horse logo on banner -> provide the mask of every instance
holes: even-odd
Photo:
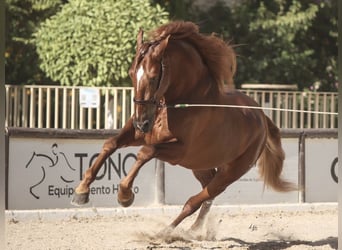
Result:
[[[29,189],[30,194],[36,199],[40,199],[39,191],[38,187],[42,185],[47,178],[47,176],[50,172],[52,168],[57,168],[56,171],[58,171],[58,179],[65,183],[72,183],[75,181],[66,176],[72,176],[69,171],[76,171],[76,169],[72,167],[64,153],[58,150],[58,144],[54,143],[51,149],[52,154],[51,155],[33,152],[31,157],[25,166],[26,169],[32,168],[36,169],[36,174],[38,168],[38,175],[37,173],[33,179],[33,183]],[[68,171],[63,171],[66,169]]]

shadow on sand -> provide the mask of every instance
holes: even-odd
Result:
[[[338,249],[338,241],[337,237],[328,237],[328,238],[316,241],[290,240],[272,240],[261,242],[249,242],[245,241],[235,238],[225,238],[218,241],[223,243],[229,243],[223,246],[219,243],[214,247],[213,244],[204,246],[203,245],[191,244],[191,241],[186,242],[182,239],[174,238],[167,245],[159,244],[151,245],[146,248],[149,250],[162,250],[167,249],[186,250],[201,249],[213,250],[228,249],[236,249],[259,250],[282,250],[290,248],[294,246],[301,246],[312,247],[312,249],[320,249],[324,246],[329,246],[333,249]],[[179,244],[180,241],[183,244]],[[185,243],[186,246],[182,245]]]
[[[251,243],[253,242],[248,242],[235,238],[226,238],[221,241],[232,241],[238,243],[238,245],[249,250],[280,250],[289,248],[293,246],[303,245],[306,246],[310,246],[315,247],[315,248],[323,246],[328,245],[333,249],[338,249],[338,238],[336,237],[328,237],[328,238],[316,241],[312,241],[292,240],[272,240],[263,242]],[[237,245],[236,245],[231,247],[237,247]]]

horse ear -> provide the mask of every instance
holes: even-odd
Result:
[[[159,60],[161,60],[161,59],[168,44],[168,43],[170,36],[169,34],[165,39],[161,40],[158,46],[157,45],[153,53],[153,57]]]
[[[140,28],[137,36],[137,45],[136,50],[137,52],[143,43],[143,35],[144,33],[142,28]]]

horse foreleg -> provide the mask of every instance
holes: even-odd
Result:
[[[133,203],[134,199],[134,193],[132,192],[132,188],[134,180],[138,174],[139,171],[144,164],[154,157],[155,153],[155,148],[152,146],[145,146],[140,149],[140,150],[137,155],[137,160],[132,167],[126,177],[122,179],[119,186],[118,199],[119,205],[120,203],[123,207],[127,207],[129,206]]]
[[[201,228],[203,226],[206,216],[208,213],[213,202],[213,200],[207,200],[202,203],[201,208],[196,220],[191,227],[191,230],[197,230]],[[216,169],[212,169],[208,170],[193,170],[193,173],[197,180],[201,183],[203,189],[204,188],[210,183],[210,182],[214,177],[216,173]]]
[[[90,187],[91,183],[95,180],[97,174],[105,161],[113,152],[119,148],[127,146],[132,146],[142,144],[137,140],[135,140],[134,135],[134,128],[132,124],[132,119],[130,119],[125,126],[118,135],[110,138],[106,140],[98,156],[95,161],[90,168],[87,169],[80,183],[75,190],[73,199],[71,203],[74,205],[81,205],[87,203],[89,200],[89,195]]]

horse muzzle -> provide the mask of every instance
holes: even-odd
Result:
[[[151,131],[152,129],[152,125],[153,125],[151,121],[147,120],[143,120],[145,121],[133,121],[133,126],[141,132],[143,133],[147,133]]]
[[[136,114],[141,114],[137,116],[135,115],[134,114],[133,126],[141,132],[143,133],[147,133],[151,131],[153,127],[154,123],[156,109],[160,106],[159,102],[154,98],[146,100],[141,100],[134,98],[134,102],[136,106]]]

